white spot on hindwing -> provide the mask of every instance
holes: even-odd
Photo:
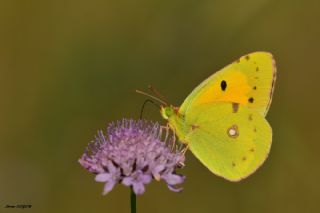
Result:
[[[229,135],[231,136],[235,136],[237,132],[236,131],[235,129],[231,128],[229,130]]]
[[[229,137],[233,138],[237,138],[239,135],[239,133],[238,126],[234,124],[235,125],[232,125],[229,129],[228,127],[227,133]]]

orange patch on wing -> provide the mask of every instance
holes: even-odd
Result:
[[[194,104],[198,105],[203,104],[215,102],[229,102],[238,103],[242,104],[247,105],[248,101],[248,96],[246,95],[250,92],[251,88],[247,80],[247,77],[242,73],[238,71],[234,71],[228,75],[223,79],[219,79],[219,81],[214,83],[214,84],[208,86],[208,87],[199,97]],[[226,89],[224,90],[221,89],[220,84],[222,80],[226,81],[227,85],[228,85]]]

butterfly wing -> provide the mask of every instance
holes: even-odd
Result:
[[[211,172],[228,180],[233,181],[238,181],[250,175],[264,162],[268,155],[271,146],[272,138],[272,130],[265,118],[257,112],[245,106],[228,103],[216,103],[214,104],[204,104],[191,108],[185,116],[185,121],[187,125],[191,127],[185,138],[188,144],[190,149],[193,153]]]
[[[262,115],[265,116],[271,103],[276,75],[276,69],[275,62],[272,55],[267,52],[255,52],[242,57],[211,76],[197,87],[187,98],[181,106],[179,110],[180,114],[184,114],[191,108],[199,105],[217,102],[228,102],[239,103],[250,108],[254,109]]]

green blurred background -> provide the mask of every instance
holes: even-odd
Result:
[[[268,160],[253,176],[239,183],[231,183],[213,175],[188,152],[186,166],[183,172],[188,176],[182,193],[169,192],[164,183],[151,183],[143,196],[138,197],[138,212],[320,212],[320,171],[319,108],[320,74],[319,65],[320,43],[320,1],[271,0],[185,1],[180,0],[162,1],[103,0],[9,1],[2,0],[0,4],[0,181],[0,212],[17,212],[22,210],[3,208],[7,204],[32,204],[33,208],[22,211],[39,213],[74,212],[129,212],[129,189],[119,185],[108,196],[101,196],[103,184],[94,182],[94,176],[85,171],[77,162],[87,144],[91,140],[98,129],[103,129],[108,122],[125,117],[137,118],[144,98],[133,91],[137,89],[145,89],[149,83],[154,85],[175,105],[179,105],[195,86],[211,74],[244,54],[259,50],[272,51],[277,61],[278,73],[273,102],[267,117],[274,130],[273,146]],[[151,106],[146,109],[147,118],[161,121],[160,114]]]

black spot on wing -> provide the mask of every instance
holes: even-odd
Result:
[[[239,104],[237,103],[232,103],[232,107],[233,113],[234,113],[238,112],[239,108]]]
[[[225,91],[227,87],[227,84],[225,80],[222,80],[220,85],[223,92],[224,91]]]

